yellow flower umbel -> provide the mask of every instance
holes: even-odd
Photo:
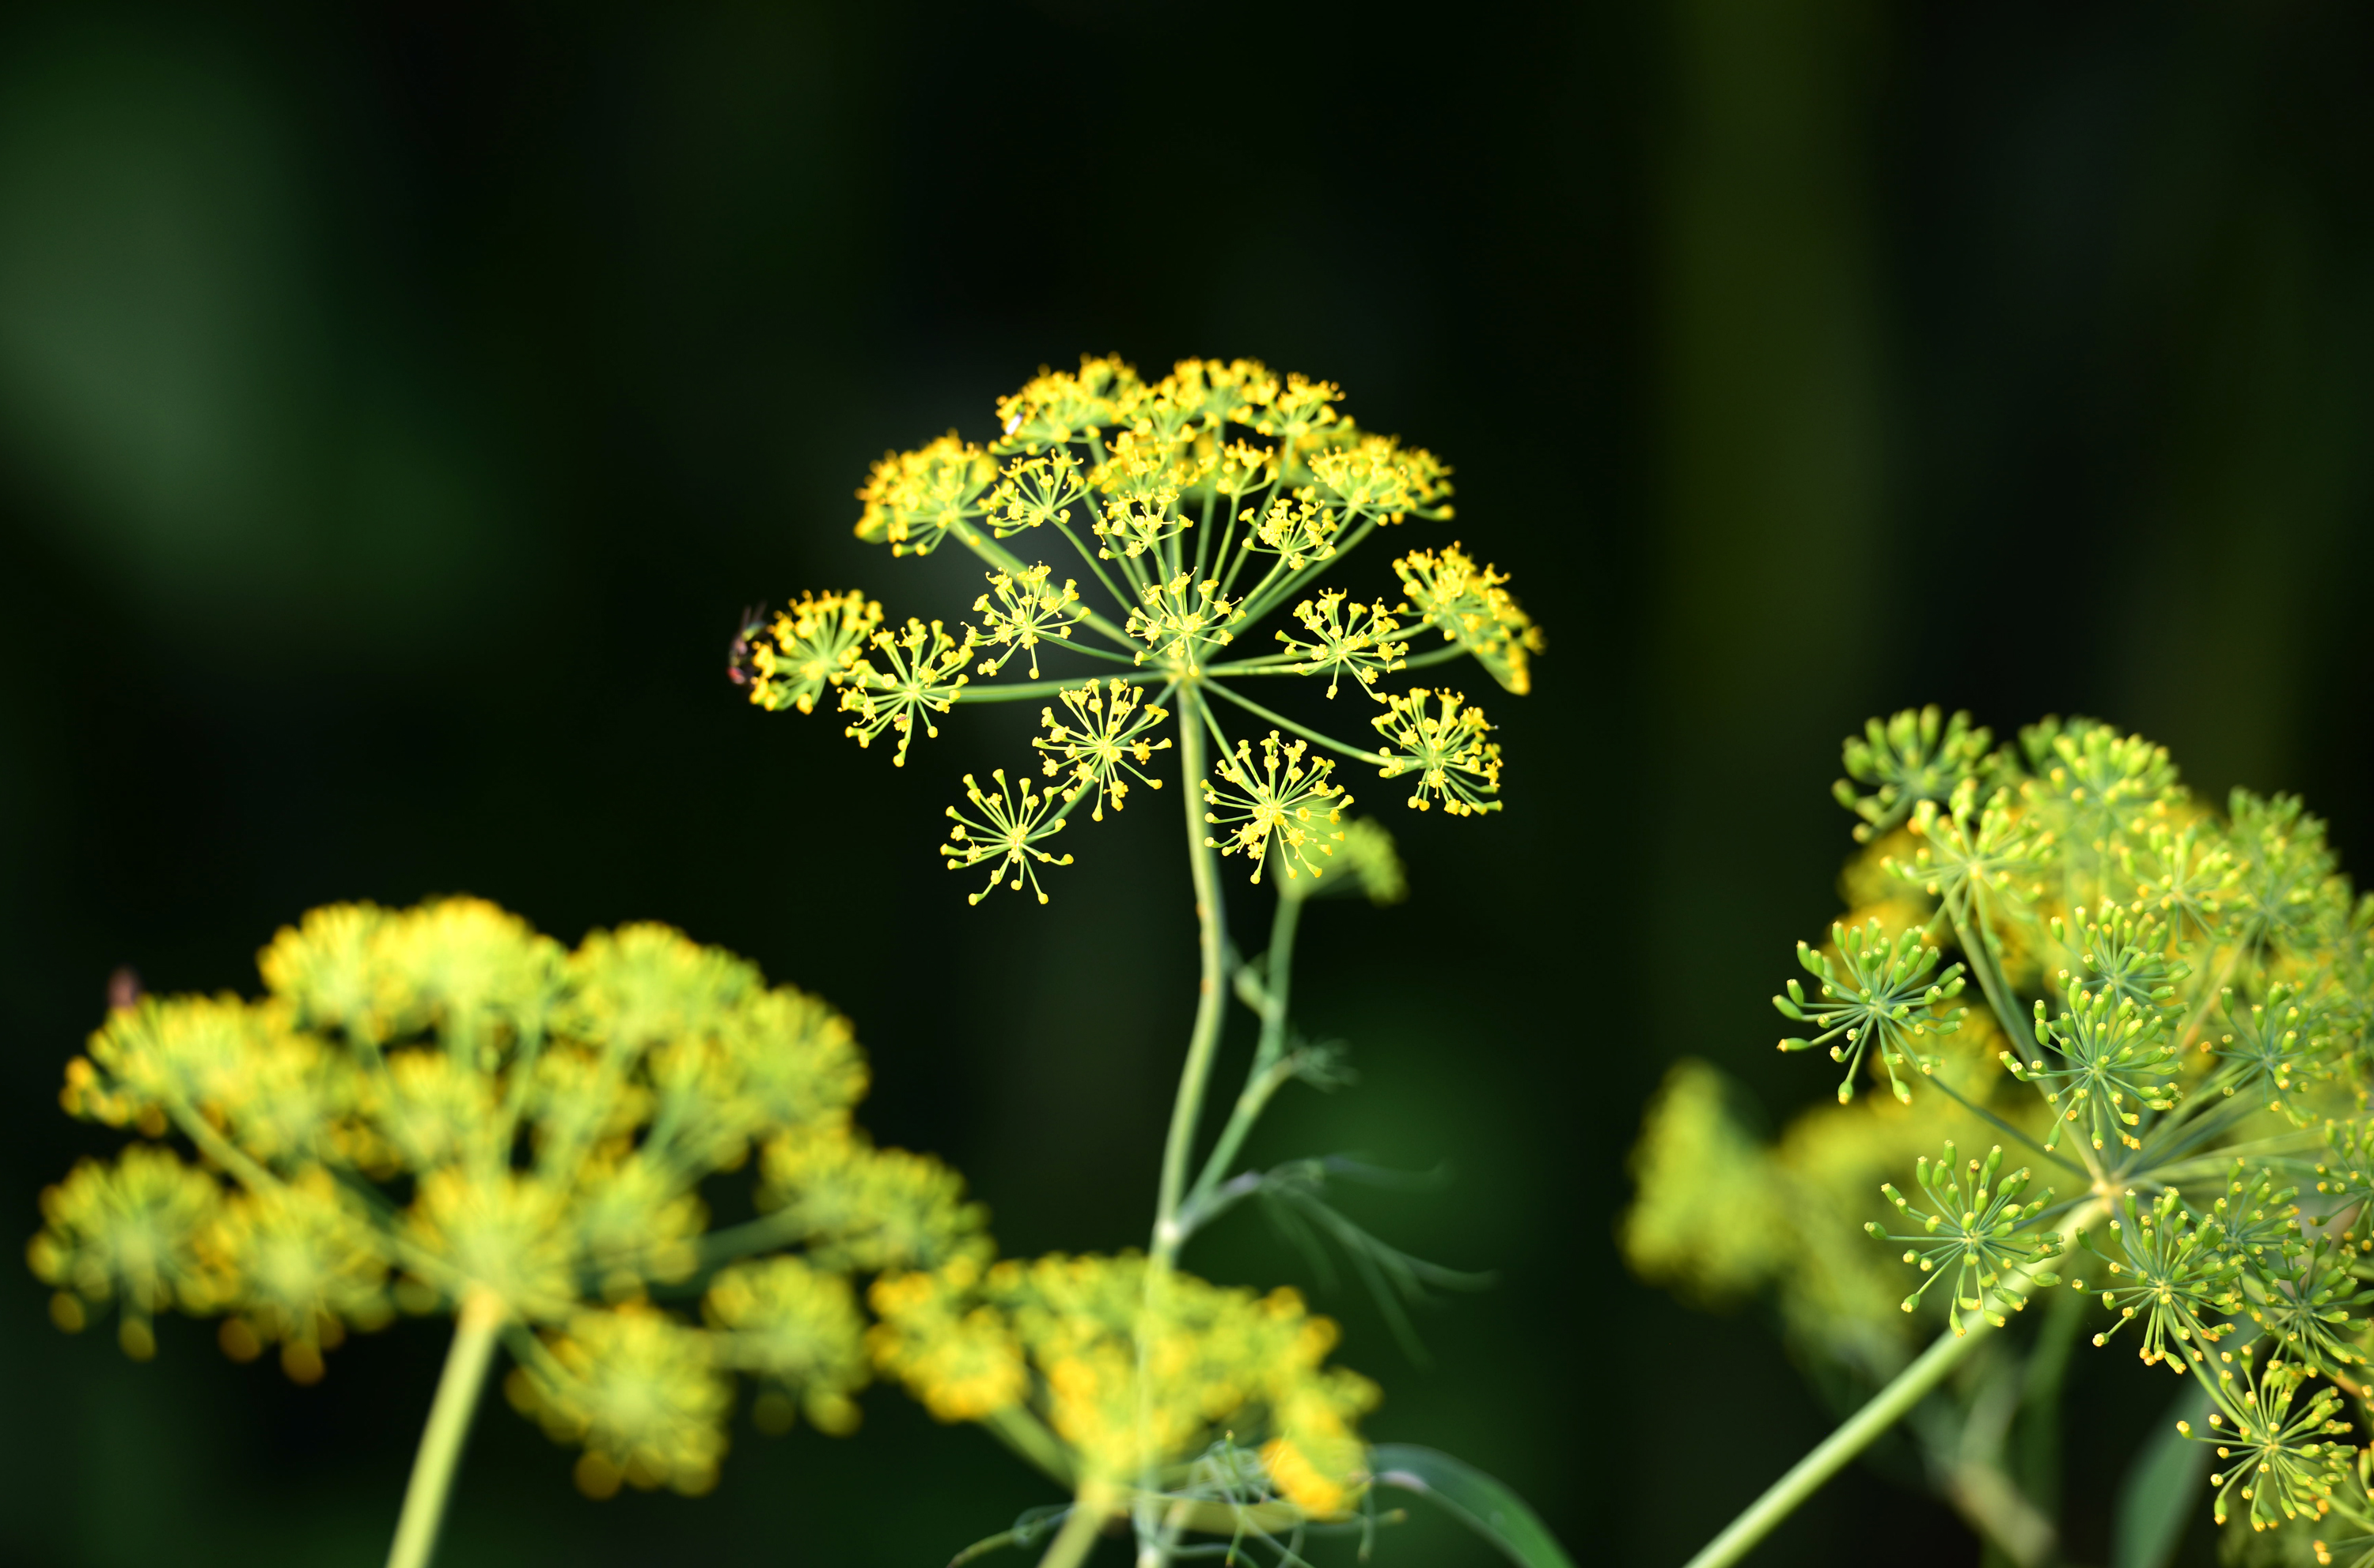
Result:
[[[595,1496],[629,1484],[701,1492],[714,1482],[737,1373],[759,1380],[765,1423],[780,1428],[796,1410],[830,1433],[851,1431],[868,1371],[853,1277],[989,1257],[982,1216],[952,1172],[920,1155],[875,1149],[850,1119],[867,1076],[848,1022],[815,998],[766,983],[751,964],[655,924],[594,933],[572,953],[489,903],[455,898],[399,911],[355,904],[315,910],[260,954],[265,996],[147,999],[113,1013],[67,1070],[64,1104],[76,1115],[146,1134],[110,1163],[87,1162],[46,1195],[31,1267],[56,1289],[53,1316],[69,1330],[112,1305],[130,1354],[154,1353],[153,1313],[221,1314],[223,1348],[242,1360],[275,1343],[290,1376],[311,1383],[348,1330],[379,1328],[396,1306],[457,1315],[454,1366],[484,1366],[498,1336],[520,1361],[510,1392],[556,1436],[584,1446],[577,1479]],[[755,1167],[758,1218],[722,1231],[708,1227],[711,1178]],[[865,617],[845,599],[829,610],[836,626]],[[196,1159],[161,1141],[178,1132]]]
[[[773,624],[774,649],[734,655],[762,708],[804,707],[833,687],[861,744],[897,730],[897,763],[957,703],[1040,700],[1040,786],[1023,767],[967,773],[942,855],[977,904],[999,887],[1048,902],[1044,874],[1073,860],[1052,846],[1083,802],[1092,823],[1163,784],[1156,762],[1178,766],[1203,972],[1145,1255],[986,1264],[977,1256],[884,1274],[873,1287],[872,1356],[944,1420],[981,1422],[1073,1493],[1040,1568],[1080,1568],[1108,1518],[1129,1515],[1140,1564],[1169,1564],[1200,1531],[1299,1563],[1302,1531],[1362,1499],[1371,1465],[1352,1424],[1376,1396],[1364,1379],[1322,1365],[1335,1334],[1291,1293],[1225,1290],[1178,1271],[1180,1251],[1198,1231],[1252,1195],[1283,1204],[1349,1255],[1407,1345],[1400,1298],[1482,1281],[1400,1254],[1329,1205],[1327,1181],[1362,1179],[1357,1163],[1301,1159],[1264,1172],[1237,1168],[1249,1131],[1285,1084],[1346,1082],[1335,1046],[1309,1043],[1288,1025],[1293,941],[1304,907],[1339,890],[1391,906],[1407,891],[1389,833],[1347,818],[1346,762],[1414,781],[1409,804],[1467,818],[1498,810],[1502,764],[1491,724],[1463,696],[1396,678],[1470,657],[1502,688],[1522,694],[1543,639],[1496,570],[1436,540],[1357,583],[1329,581],[1377,532],[1451,520],[1449,469],[1431,455],[1345,418],[1339,387],[1246,361],[1185,360],[1151,383],[1117,358],[1089,358],[997,401],[995,438],[977,446],[954,434],[875,465],[855,532],[903,556],[960,544],[988,568],[969,625],[912,620],[893,634],[861,594],[801,599]],[[1217,1138],[1194,1165],[1215,1054],[1234,1001],[1259,1020],[1246,1080]],[[1240,963],[1228,930],[1220,869],[1238,856],[1276,895],[1267,951]],[[771,1149],[765,1169],[790,1214],[809,1204],[793,1166],[829,1168],[842,1145],[805,1134]],[[1311,723],[1347,684],[1379,706],[1352,740]],[[1030,1523],[961,1555],[1032,1538]],[[1448,646],[1412,652],[1429,629]]]
[[[1046,772],[1071,779],[1056,792],[1005,803],[966,777],[968,798],[991,818],[965,817],[946,856],[951,869],[1002,868],[991,882],[1046,900],[1037,869],[1068,862],[1036,848],[1086,799],[1094,821],[1119,805],[1152,750],[1172,745],[1153,729],[1175,718],[1178,760],[1192,801],[1231,780],[1246,741],[1228,734],[1222,717],[1235,710],[1324,755],[1302,766],[1315,777],[1338,757],[1418,780],[1409,804],[1463,817],[1498,809],[1501,762],[1482,711],[1454,694],[1388,686],[1391,676],[1467,657],[1505,690],[1526,693],[1543,634],[1509,592],[1507,575],[1450,544],[1430,544],[1393,560],[1387,595],[1323,584],[1377,531],[1451,519],[1450,470],[1429,452],[1359,427],[1341,412],[1341,389],[1249,361],[1184,360],[1154,382],[1111,357],[1084,358],[1077,372],[1046,371],[996,404],[997,435],[984,446],[950,434],[878,462],[862,489],[857,536],[907,556],[958,544],[990,568],[970,625],[909,620],[899,632],[879,626],[880,607],[859,593],[800,597],[758,637],[749,656],[753,703],[805,711],[833,689],[861,745],[895,731],[897,765],[954,704],[1049,697]],[[1253,696],[1264,683],[1314,679],[1334,697],[1347,678],[1390,710],[1378,724],[1383,743],[1340,737]],[[1289,619],[1270,653],[1240,653],[1247,632],[1269,618]],[[1413,654],[1416,638],[1430,629],[1448,646]],[[1266,858],[1248,854],[1257,882]]]
[[[1003,1261],[984,1272],[966,1262],[935,1272],[885,1276],[872,1291],[879,1323],[869,1335],[877,1365],[902,1381],[942,1420],[985,1422],[1084,1492],[1117,1492],[1150,1472],[1192,1501],[1197,1463],[1216,1441],[1257,1452],[1271,1492],[1313,1518],[1346,1514],[1368,1480],[1354,1422],[1377,1402],[1376,1387],[1356,1374],[1323,1364],[1338,1336],[1332,1321],[1309,1315],[1296,1292],[1225,1289],[1181,1273],[1167,1275],[1153,1311],[1146,1312],[1146,1259],[1054,1255],[1028,1263]]]

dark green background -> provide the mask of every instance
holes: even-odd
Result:
[[[1507,568],[1553,640],[1533,698],[1499,699],[1509,810],[1480,825],[1393,813],[1416,894],[1400,911],[1329,907],[1313,921],[1301,998],[1308,1027],[1353,1040],[1364,1084],[1283,1109],[1256,1155],[1346,1149],[1459,1173],[1449,1191],[1364,1210],[1387,1235],[1502,1282],[1424,1320],[1438,1364],[1416,1371],[1348,1292],[1344,1358],[1389,1386],[1373,1433],[1452,1448],[1519,1486],[1585,1562],[1675,1562],[1822,1432],[1827,1419],[1757,1316],[1697,1317],[1627,1279],[1610,1240],[1640,1103],[1671,1059],[1698,1052],[1747,1077],[1777,1120],[1830,1083],[1769,1048],[1791,943],[1828,918],[1846,819],[1826,799],[1839,735],[1872,710],[1937,699],[2005,728],[2050,710],[2094,710],[2168,741],[2196,782],[2304,789],[2347,848],[2374,840],[2364,624],[2374,403],[2374,111],[2367,16],[2343,5],[2055,6],[1695,0],[1666,6],[1037,5],[17,7],[0,21],[0,1188],[28,1235],[38,1188],[109,1139],[55,1112],[55,1082],[124,961],[161,989],[253,987],[253,950],[312,903],[476,891],[566,937],[629,918],[667,919],[846,1007],[875,1057],[876,1132],[958,1162],[1017,1252],[1140,1241],[1193,981],[1174,791],[1085,837],[1050,906],[966,905],[933,850],[957,773],[1019,757],[1024,714],[959,714],[903,773],[814,720],[756,714],[720,676],[740,604],[858,582],[899,614],[959,611],[967,562],[894,563],[848,536],[866,462],[954,425],[986,436],[993,395],[1079,353],[1252,355],[1344,382],[1355,415],[1458,465],[1462,537]],[[33,1281],[0,1269],[0,1560],[29,1563],[376,1562],[442,1344],[432,1323],[356,1342],[311,1391],[219,1356],[206,1325],[170,1322],[151,1366],[50,1328]],[[460,1491],[444,1562],[934,1563],[1048,1493],[1004,1453],[877,1390],[856,1440],[741,1435],[716,1497],[580,1500],[563,1451],[490,1401]],[[1784,1528],[1760,1562],[1975,1561],[1949,1514],[1858,1469]],[[2101,1492],[2164,1393],[2124,1356],[2086,1361],[2070,1439],[2080,1487]],[[1226,1280],[1299,1280],[1304,1267],[1249,1214],[1188,1260]],[[1483,1562],[1481,1549],[1431,1523],[1389,1539],[1384,1562]],[[2101,1558],[2105,1507],[2078,1502],[2071,1548]]]

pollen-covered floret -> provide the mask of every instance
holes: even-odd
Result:
[[[1227,597],[1218,579],[1195,580],[1191,574],[1182,572],[1163,581],[1149,583],[1141,591],[1139,604],[1130,612],[1126,630],[1146,646],[1136,653],[1134,661],[1142,664],[1152,658],[1193,673],[1205,653],[1225,647],[1234,639],[1228,627],[1242,617],[1241,606]]]
[[[1507,576],[1487,566],[1479,566],[1455,543],[1440,551],[1416,550],[1393,563],[1416,615],[1473,655],[1503,687],[1521,696],[1531,690],[1530,657],[1544,650],[1543,633],[1506,591]]]
[[[1933,1207],[1926,1214],[1914,1210],[1892,1183],[1880,1188],[1902,1218],[1922,1227],[1912,1234],[1893,1233],[1867,1222],[1865,1232],[1877,1239],[1914,1244],[1902,1256],[1928,1277],[1900,1304],[1904,1312],[1912,1313],[1926,1292],[1950,1270],[1955,1281],[1950,1292],[1949,1321],[1957,1336],[1967,1332],[1960,1312],[1980,1312],[1999,1328],[2006,1321],[2003,1308],[2024,1309],[2028,1287],[2056,1285],[2059,1277],[2036,1266],[2060,1253],[2061,1237],[2028,1230],[2051,1202],[2051,1191],[2023,1205],[2017,1200],[2030,1176],[2024,1166],[1997,1182],[2004,1151],[1994,1145],[1983,1163],[1975,1158],[1957,1167],[1954,1143],[1947,1141],[1938,1161],[1919,1160],[1915,1181]]]
[[[883,618],[880,604],[853,591],[843,593],[803,594],[773,620],[765,638],[753,642],[750,656],[755,675],[750,687],[750,702],[770,711],[791,708],[807,714],[826,691],[839,689],[850,680]]]
[[[1380,777],[1390,779],[1415,775],[1416,786],[1407,803],[1420,812],[1438,802],[1449,815],[1466,816],[1500,810],[1502,802],[1497,799],[1501,759],[1498,744],[1487,739],[1491,728],[1480,709],[1466,703],[1462,694],[1421,688],[1388,698],[1386,711],[1371,720],[1385,743]]]
[[[328,1172],[316,1165],[279,1188],[233,1195],[201,1238],[201,1246],[223,1285],[227,1318],[220,1337],[227,1352],[247,1360],[267,1344],[279,1343],[282,1367],[296,1382],[311,1383],[323,1375],[323,1350],[336,1348],[348,1327],[370,1330],[384,1326],[394,1312],[386,1286],[393,1248],[362,1212],[358,1200],[340,1190]]]
[[[1064,828],[1068,802],[1060,802],[1054,792],[1037,792],[1028,777],[1021,778],[1018,797],[1001,768],[991,773],[995,793],[984,791],[970,773],[963,778],[968,798],[976,814],[969,815],[957,806],[946,809],[954,825],[941,852],[952,870],[973,870],[987,864],[992,874],[981,891],[969,895],[969,902],[977,904],[1004,881],[1017,893],[1028,885],[1041,905],[1049,900],[1038,879],[1038,866],[1068,866],[1072,858],[1039,847]]]
[[[1402,626],[1381,599],[1369,604],[1348,603],[1345,591],[1330,590],[1298,604],[1293,613],[1307,635],[1299,638],[1283,629],[1275,634],[1286,653],[1298,661],[1293,672],[1304,675],[1327,674],[1326,696],[1334,697],[1343,674],[1351,673],[1363,693],[1385,702],[1391,696],[1377,689],[1378,678],[1404,669],[1408,649]]]
[[[1222,761],[1214,770],[1221,785],[1205,782],[1206,823],[1224,829],[1224,836],[1205,838],[1205,847],[1218,848],[1224,858],[1243,852],[1252,864],[1252,882],[1258,883],[1274,850],[1290,880],[1306,872],[1318,878],[1322,869],[1312,854],[1330,859],[1345,836],[1335,828],[1353,798],[1330,779],[1334,765],[1331,759],[1307,756],[1307,742],[1285,742],[1275,730],[1262,740],[1260,761],[1255,761],[1252,743],[1240,741],[1233,757]]]
[[[840,710],[854,717],[844,731],[865,748],[887,731],[897,734],[894,766],[903,766],[916,729],[935,739],[939,733],[933,716],[946,713],[968,683],[967,668],[976,645],[970,627],[960,640],[951,636],[938,620],[927,625],[911,617],[899,631],[880,630],[872,637],[873,654],[853,668],[840,696]],[[877,668],[871,660],[877,655],[886,668]]]
[[[641,1303],[630,1303],[616,1309],[580,1312],[543,1340],[541,1350],[512,1373],[505,1387],[516,1408],[537,1420],[556,1441],[583,1446],[575,1474],[581,1489],[596,1499],[614,1495],[623,1482],[646,1490],[664,1485],[690,1496],[711,1490],[728,1444],[723,1423],[732,1403],[732,1382],[718,1366],[712,1339]]]
[[[2209,1388],[2215,1404],[2204,1432],[2180,1421],[2176,1429],[2188,1439],[2210,1445],[2225,1468],[2208,1476],[2216,1492],[2214,1513],[2217,1524],[2224,1525],[2239,1499],[2254,1532],[2274,1527],[2290,1519],[2322,1516],[2354,1450],[2351,1445],[2332,1440],[2351,1433],[2350,1422],[2339,1418],[2344,1398],[2337,1388],[2321,1385],[2300,1403],[2310,1373],[2298,1363],[2272,1360],[2255,1368],[2249,1351],[2243,1351],[2239,1376],[2232,1367],[2220,1368]]]
[[[1828,1045],[1830,1059],[1846,1066],[1837,1095],[1842,1104],[1852,1098],[1856,1071],[1873,1047],[1899,1102],[1912,1097],[1900,1070],[1910,1068],[1926,1074],[1934,1065],[1921,1043],[1929,1034],[1950,1035],[1959,1026],[1964,1008],[1944,1006],[1966,988],[1965,965],[1957,963],[1933,975],[1941,954],[1918,928],[1906,929],[1890,942],[1875,919],[1860,927],[1832,926],[1837,959],[1801,942],[1796,954],[1801,966],[1816,981],[1816,994],[1809,999],[1796,980],[1787,982],[1787,996],[1774,996],[1774,1006],[1785,1018],[1815,1025],[1819,1034],[1780,1040],[1779,1049],[1791,1052]]]
[[[849,1279],[793,1257],[779,1257],[736,1265],[720,1272],[703,1301],[719,1362],[766,1382],[755,1411],[763,1428],[787,1430],[794,1407],[820,1430],[838,1434],[855,1430],[861,1414],[852,1396],[865,1385],[870,1372],[864,1348],[864,1323]]]
[[[61,1292],[53,1303],[53,1316],[70,1331],[84,1326],[87,1306],[115,1301],[122,1310],[119,1337],[126,1353],[143,1361],[155,1353],[152,1315],[177,1306],[194,1313],[215,1310],[225,1293],[225,1281],[210,1264],[201,1242],[218,1216],[224,1195],[216,1180],[165,1150],[135,1144],[112,1164],[84,1161],[63,1184],[48,1188],[41,1198],[45,1227],[28,1248],[34,1274]]]
[[[1080,462],[1067,449],[1059,446],[1044,456],[1018,457],[1005,466],[1000,482],[989,498],[989,516],[993,533],[1001,538],[1020,531],[1043,526],[1064,526],[1072,521],[1072,508],[1087,497],[1088,491]]]
[[[808,1258],[819,1267],[863,1272],[935,1267],[954,1258],[983,1258],[992,1249],[985,1208],[967,1199],[962,1176],[937,1160],[899,1149],[877,1150],[859,1129],[843,1127],[785,1132],[770,1142],[761,1158],[758,1202],[781,1235],[807,1242]]]
[[[952,432],[911,452],[885,454],[857,493],[864,507],[853,532],[862,541],[889,544],[894,555],[927,555],[951,535],[969,540],[972,524],[991,510],[986,493],[1001,475],[998,464],[978,446],[963,442]]]
[[[979,641],[1002,651],[982,661],[977,673],[984,676],[996,675],[1017,652],[1028,652],[1028,674],[1039,677],[1038,651],[1042,639],[1070,640],[1075,624],[1085,615],[1075,581],[1067,579],[1060,590],[1051,585],[1051,568],[1042,563],[1016,573],[988,573],[989,591],[977,599],[972,609],[981,619]]]
[[[1145,771],[1155,752],[1170,748],[1171,740],[1147,738],[1168,717],[1166,709],[1146,702],[1141,690],[1117,678],[1100,685],[1094,679],[1058,694],[1069,719],[1060,719],[1052,707],[1042,709],[1041,721],[1049,734],[1031,743],[1044,754],[1043,769],[1048,778],[1067,778],[1068,786],[1059,786],[1067,803],[1093,791],[1091,820],[1101,822],[1108,800],[1116,812],[1122,810],[1134,781],[1158,791],[1164,781]]]

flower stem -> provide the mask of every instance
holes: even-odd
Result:
[[[1275,1070],[1283,1052],[1290,988],[1293,946],[1303,896],[1281,891],[1275,914],[1271,942],[1262,964],[1262,1028],[1256,1051],[1232,1113],[1185,1203],[1193,1215],[1227,1175],[1242,1143],[1282,1080]]]
[[[505,1316],[499,1300],[489,1293],[474,1292],[461,1303],[454,1335],[417,1454],[386,1568],[426,1568],[430,1561],[458,1463]]]
[[[1154,1493],[1149,1353],[1153,1328],[1162,1320],[1169,1273],[1186,1234],[1180,1223],[1181,1202],[1224,1016],[1228,984],[1226,924],[1215,855],[1206,843],[1200,789],[1205,771],[1205,701],[1201,690],[1192,685],[1181,691],[1180,751],[1192,878],[1199,930],[1201,971],[1197,1008],[1165,1144],[1137,1336],[1139,1436],[1147,1455],[1147,1476],[1142,1479],[1142,1492]],[[1143,1501],[1133,1510],[1138,1537],[1158,1564],[1168,1558],[1156,1540],[1152,1501]],[[1065,1568],[1087,1550],[1085,1536],[1070,1558],[1062,1555],[1080,1516],[1076,1512],[1045,1561]]]
[[[1992,1326],[1982,1311],[1963,1316],[1957,1312],[1949,1330],[1779,1480],[1686,1564],[1686,1568],[1725,1568],[1738,1562],[1782,1520],[1932,1391],[1971,1353]],[[2108,1209],[2106,1201],[2098,1198],[2076,1216],[2071,1232],[2079,1231]],[[2033,1265],[2016,1270],[2004,1283],[2014,1289],[2024,1287]]]
[[[1055,1539],[1040,1562],[1039,1568],[1077,1568],[1087,1557],[1107,1516],[1107,1509],[1099,1500],[1093,1500],[1084,1492],[1072,1507]]]
[[[1204,699],[1199,689],[1181,693],[1181,705],[1198,711],[1181,715],[1179,741],[1193,882],[1199,928],[1201,971],[1196,1012],[1166,1141],[1149,1258],[1156,1272],[1168,1271],[1183,1239],[1177,1218],[1185,1186],[1187,1168],[1201,1117],[1227,1000],[1225,919],[1215,853],[1206,845],[1200,788],[1205,770],[1205,737],[1200,720]]]
[[[1356,747],[1279,714],[1213,681],[1205,681],[1203,688],[1216,692],[1258,717],[1292,731],[1328,749],[1359,761],[1371,764],[1390,764],[1393,760],[1391,754]]]

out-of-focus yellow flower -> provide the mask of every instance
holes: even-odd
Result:
[[[112,1013],[67,1071],[65,1104],[88,1118],[188,1139],[221,1177],[147,1144],[78,1169],[44,1198],[45,1226],[28,1249],[61,1326],[76,1329],[101,1305],[118,1308],[126,1350],[153,1353],[155,1312],[222,1313],[221,1347],[242,1361],[276,1343],[288,1375],[311,1383],[348,1331],[380,1328],[395,1305],[526,1327],[548,1341],[513,1387],[553,1431],[587,1446],[578,1475],[597,1494],[630,1483],[700,1491],[712,1479],[736,1373],[758,1383],[760,1424],[780,1428],[796,1409],[823,1432],[852,1431],[868,1370],[854,1273],[931,1269],[993,1255],[984,1211],[938,1162],[871,1144],[852,1117],[868,1079],[850,1023],[817,998],[767,983],[753,964],[653,923],[594,932],[570,953],[483,900],[450,898],[408,910],[354,906],[313,911],[261,954],[270,996],[150,999]],[[758,1218],[713,1231],[704,1182],[738,1170],[756,1187]],[[653,1287],[706,1286],[699,1322],[650,1303]]]
[[[854,531],[860,540],[889,544],[895,555],[923,555],[989,511],[983,496],[999,477],[999,465],[979,447],[965,443],[953,431],[916,451],[886,454],[856,494],[865,506]]]
[[[1184,1463],[1225,1433],[1263,1453],[1276,1491],[1313,1515],[1339,1515],[1367,1480],[1353,1422],[1377,1400],[1376,1387],[1354,1373],[1324,1364],[1337,1337],[1332,1321],[1309,1315],[1299,1294],[1287,1289],[1263,1296],[1173,1272],[1149,1292],[1143,1258],[1052,1255],[1031,1262],[1003,1261],[984,1273],[968,1262],[942,1271],[888,1277],[876,1284],[871,1300],[881,1322],[868,1339],[877,1367],[904,1382],[944,1420],[981,1420],[1024,1407],[1064,1445],[1080,1483],[1133,1484],[1143,1471]]]
[[[711,1490],[728,1442],[723,1424],[732,1401],[732,1383],[718,1368],[711,1338],[643,1305],[630,1304],[614,1310],[580,1312],[562,1331],[546,1337],[544,1352],[513,1371],[505,1387],[514,1405],[539,1421],[554,1439],[584,1446],[575,1474],[582,1490],[597,1498],[614,1494],[622,1481],[645,1490],[663,1485],[690,1496]]]
[[[864,1323],[848,1278],[813,1267],[797,1257],[777,1257],[734,1266],[719,1273],[704,1298],[704,1316],[714,1328],[720,1363],[766,1380],[770,1388],[760,1396],[759,1419],[782,1431],[788,1423],[790,1402],[796,1398],[813,1424],[830,1433],[847,1433],[858,1425],[861,1412],[851,1396],[866,1384],[870,1371],[864,1346]],[[767,1403],[770,1394],[782,1403],[779,1410]]]
[[[83,1303],[120,1302],[123,1311],[120,1338],[126,1353],[145,1361],[156,1351],[151,1315],[176,1305],[199,1313],[216,1308],[226,1283],[209,1265],[201,1242],[220,1211],[223,1196],[217,1182],[165,1150],[135,1144],[112,1164],[85,1161],[63,1183],[46,1189],[41,1198],[45,1227],[29,1246],[29,1259],[37,1276],[61,1290],[52,1313],[62,1327],[78,1330],[85,1319]]]

